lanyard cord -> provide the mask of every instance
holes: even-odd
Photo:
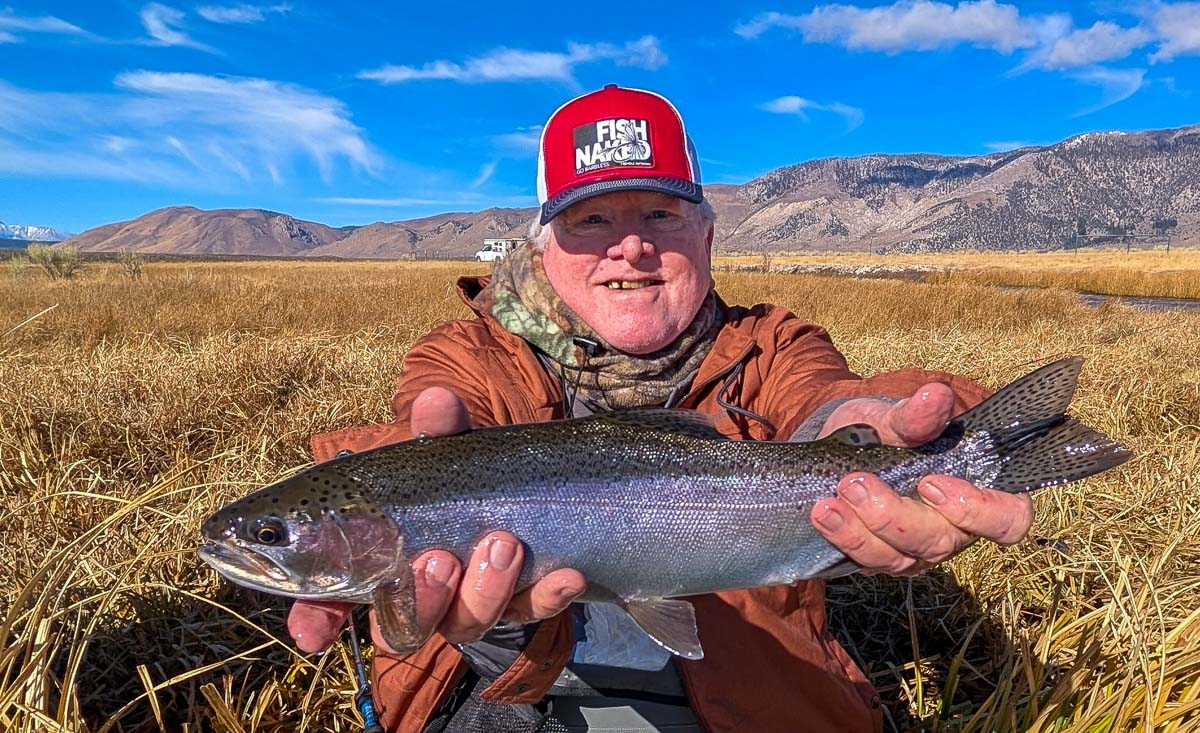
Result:
[[[355,625],[354,613],[351,613],[348,621],[349,633],[358,687],[358,691],[354,698],[355,705],[363,719],[363,733],[384,733],[382,726],[379,724],[371,693],[371,686],[363,662]]]
[[[568,391],[569,380],[565,372],[565,368],[561,363],[557,363],[559,380],[563,395],[563,418],[569,418],[574,416],[574,404],[577,399],[583,372],[587,367],[590,358],[599,354],[603,349],[600,343],[589,338],[576,336],[572,338],[573,343],[583,351],[583,362],[576,370],[574,386]]]

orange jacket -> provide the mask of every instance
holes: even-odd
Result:
[[[882,729],[882,711],[873,687],[826,627],[823,581],[692,596],[705,657],[699,661],[680,661],[679,668],[690,702],[703,727],[710,732],[876,731]],[[681,406],[717,416],[717,429],[734,439],[786,439],[815,410],[831,399],[860,396],[908,397],[921,385],[936,380],[952,386],[962,411],[985,398],[987,392],[974,382],[940,372],[906,369],[863,379],[852,373],[823,328],[802,321],[784,309],[763,304],[749,308],[723,306],[726,321]],[[411,404],[421,391],[432,386],[446,387],[464,399],[474,427],[562,418],[560,388],[525,341],[507,331],[489,316],[476,311],[476,319],[443,323],[417,342],[407,355],[392,405],[396,421],[313,436],[311,444],[316,462],[328,460],[344,449],[359,451],[408,439]],[[374,665],[374,694],[386,729],[418,733],[465,672],[466,666],[457,650],[437,634],[415,653],[404,657],[378,656]],[[486,699],[512,703],[539,702],[570,658],[574,633],[567,613],[543,622],[529,645],[510,669],[483,692]],[[739,363],[744,367],[725,399],[771,420],[779,434],[767,435],[761,424],[727,412],[716,403],[717,391]],[[486,280],[465,277],[458,282],[460,295],[469,305]]]

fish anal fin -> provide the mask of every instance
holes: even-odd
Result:
[[[426,640],[429,635],[421,631],[417,622],[414,578],[410,567],[405,563],[399,576],[381,583],[374,591],[373,601],[377,620],[382,637],[397,653],[405,654],[415,652]]]
[[[826,436],[824,440],[836,442],[851,447],[866,447],[881,446],[882,442],[876,429],[869,425],[860,423],[842,427]]]
[[[699,639],[693,605],[687,601],[676,599],[660,599],[630,600],[624,602],[625,609],[651,639],[673,654],[692,660],[703,659],[703,650]]]

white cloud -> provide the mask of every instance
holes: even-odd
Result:
[[[130,138],[118,135],[107,134],[100,137],[98,147],[104,152],[116,154],[124,153],[137,145],[136,141]]]
[[[471,192],[447,194],[432,193],[426,196],[406,196],[374,198],[370,197],[335,197],[316,199],[322,203],[357,206],[389,208],[428,207],[434,206],[447,207],[465,207],[498,206],[531,207],[537,204],[536,198],[532,196],[505,196],[499,197]]]
[[[1059,70],[1087,66],[1092,64],[1126,58],[1133,50],[1150,42],[1154,36],[1141,27],[1125,28],[1109,21],[1099,21],[1089,28],[1074,30],[1055,39],[1031,55],[1027,65],[1049,70]]]
[[[201,6],[196,8],[196,12],[210,22],[227,24],[241,24],[256,23],[264,21],[267,15],[274,13],[282,14],[292,11],[292,6],[285,4],[265,6],[241,4],[234,6]]]
[[[654,70],[666,65],[668,58],[659,45],[656,37],[648,35],[636,40],[628,42],[621,46],[606,43],[588,44],[568,43],[569,56],[575,64],[599,60],[612,60],[619,66],[631,66]]]
[[[142,8],[140,15],[143,24],[148,35],[152,38],[155,45],[188,47],[208,52],[215,52],[212,48],[191,38],[186,32],[183,21],[186,15],[181,11],[158,3],[150,3]]]
[[[0,9],[0,43],[13,43],[22,41],[19,32],[85,36],[89,34],[81,28],[61,19],[51,16],[19,16],[10,8]]]
[[[493,139],[494,143],[501,149],[523,156],[533,155],[537,154],[542,132],[542,124],[520,128],[514,132],[497,135]]]
[[[808,111],[817,111],[834,113],[844,118],[847,124],[847,132],[854,130],[861,125],[864,119],[864,112],[860,109],[840,102],[820,103],[797,96],[783,96],[760,105],[760,109],[777,114],[788,114],[797,116],[808,122]]]
[[[491,161],[482,165],[477,176],[469,185],[472,190],[480,187],[491,178],[495,171],[497,166],[497,161]]]
[[[395,207],[425,206],[444,205],[451,203],[451,200],[436,198],[402,197],[386,198],[347,197],[330,197],[317,199],[320,203],[329,203],[345,205],[362,206]],[[453,200],[454,204],[460,200]]]
[[[624,66],[635,66],[652,70],[659,68],[668,61],[655,36],[646,36],[620,46],[605,43],[591,44],[568,44],[567,53],[535,51],[499,48],[481,56],[470,58],[460,63],[443,60],[429,62],[419,67],[403,65],[389,65],[360,72],[358,78],[377,81],[385,85],[420,80],[449,80],[472,83],[540,80],[574,84],[573,70],[577,64],[608,60]]]
[[[1153,15],[1153,24],[1159,37],[1160,47],[1149,57],[1152,63],[1172,61],[1177,56],[1200,54],[1200,2],[1183,2],[1179,3],[1159,5]]]
[[[788,15],[776,12],[765,13],[735,28],[735,32],[745,38],[754,38],[775,27],[800,31],[805,42],[833,43],[855,50],[871,50],[895,53],[907,50],[929,50],[954,46],[965,43],[1006,53],[1035,45],[1037,32],[1030,22],[1022,19],[1018,7],[988,0],[966,1],[954,5],[926,0],[900,0],[890,5],[867,8],[837,4],[818,6],[805,15]]]
[[[1146,69],[1109,69],[1101,67],[1097,67],[1068,73],[1068,76],[1083,83],[1101,87],[1101,102],[1077,112],[1074,116],[1083,116],[1100,110],[1129,98],[1144,86]]]
[[[372,174],[382,165],[379,153],[368,143],[341,101],[298,86],[269,80],[144,71],[120,74],[115,81],[117,93],[86,95],[28,91],[0,82],[0,172],[142,181],[178,185],[182,182],[224,185],[231,178],[252,183],[265,179],[278,182],[298,164],[311,163],[328,182],[340,163]]]
[[[1040,144],[1023,141],[996,141],[994,142],[987,142],[983,144],[984,149],[992,153],[999,152],[1005,152],[1027,147],[1038,147]]]

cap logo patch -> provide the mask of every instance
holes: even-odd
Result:
[[[648,121],[643,119],[617,118],[601,120],[574,128],[575,174],[579,175],[613,166],[652,166],[652,152],[648,132]]]

